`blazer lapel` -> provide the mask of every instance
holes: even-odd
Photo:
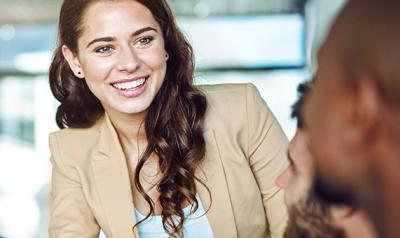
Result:
[[[98,145],[98,150],[93,159],[92,163],[94,172],[97,190],[99,191],[100,200],[105,211],[111,231],[113,237],[117,238],[122,237],[139,237],[137,227],[132,233],[132,228],[136,223],[129,175],[124,154],[121,147],[116,133],[108,117],[106,115],[100,130],[100,137]],[[210,197],[208,191],[200,182],[196,182],[196,184],[201,201],[207,213],[206,214],[216,238],[232,238],[237,237],[237,231],[231,201],[227,184],[223,164],[218,149],[213,130],[209,130],[204,133],[204,137],[206,141],[206,154],[204,162],[202,166],[196,173],[197,177],[201,179],[210,190],[212,202],[210,202]]]
[[[100,137],[98,145],[98,150],[93,158],[92,162],[95,178],[96,186],[99,193],[101,203],[105,211],[106,217],[111,230],[112,237],[118,238],[121,237],[139,237],[136,227],[133,233],[132,229],[136,222],[134,212],[134,207],[128,170],[126,163],[124,154],[121,147],[116,133],[107,115],[106,115],[100,130]]]
[[[203,134],[206,141],[206,153],[205,160],[201,169],[196,172],[197,176],[202,180],[211,192],[211,208],[210,205],[210,197],[206,188],[198,181],[196,184],[200,198],[205,210],[207,211],[206,215],[209,221],[213,231],[215,238],[230,238],[237,237],[237,231],[231,201],[227,184],[223,164],[218,149],[213,130],[209,130]]]

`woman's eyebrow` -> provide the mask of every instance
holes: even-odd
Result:
[[[141,34],[147,31],[153,31],[158,32],[155,28],[151,27],[145,27],[140,29],[139,29],[132,33],[132,36],[136,36]]]
[[[115,40],[115,38],[113,37],[100,37],[102,38],[97,38],[88,43],[89,44],[85,47],[87,48],[91,45],[97,42],[111,42]]]
[[[86,47],[87,48],[91,45],[97,42],[111,42],[115,40],[115,37],[109,36],[105,37],[103,37],[97,38],[89,42]],[[131,36],[133,37],[141,34],[147,31],[153,31],[158,32],[155,28],[151,27],[145,27],[140,29],[139,29],[132,33]]]

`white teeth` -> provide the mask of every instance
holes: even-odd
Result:
[[[112,86],[118,89],[123,90],[127,90],[132,89],[139,86],[143,85],[145,81],[145,78],[143,78],[133,81],[121,83],[118,83],[112,84]]]

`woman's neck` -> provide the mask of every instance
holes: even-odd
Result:
[[[147,113],[146,111],[136,114],[130,115],[119,113],[107,113],[118,135],[120,141],[123,147],[128,147],[130,148],[138,146],[138,143],[142,145],[143,144],[147,144],[147,139],[145,129],[145,120]]]

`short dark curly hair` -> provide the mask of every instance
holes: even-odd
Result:
[[[297,127],[300,128],[304,128],[305,125],[302,113],[305,101],[308,94],[311,88],[312,81],[308,80],[304,82],[299,84],[297,88],[298,99],[297,100],[292,106],[291,118],[292,118],[297,120]]]

